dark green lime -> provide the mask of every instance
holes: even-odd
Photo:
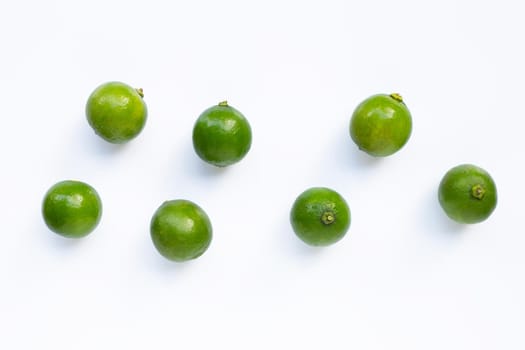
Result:
[[[193,129],[193,144],[195,151],[200,158],[206,162],[220,167],[224,167],[235,163],[241,160],[248,152],[251,146],[252,136],[250,125],[242,113],[230,106],[225,101],[204,111],[198,118]]]
[[[102,212],[102,204],[99,196],[93,187],[87,184],[79,181],[73,181],[69,180],[60,182],[51,187],[45,195],[42,206],[42,212],[44,220],[48,227],[54,232],[66,237],[75,238],[84,237],[95,229],[100,220]]]
[[[180,262],[197,258],[203,254],[208,248],[211,242],[212,236],[212,227],[209,219],[207,215],[199,206],[192,202],[187,200],[173,200],[165,202],[157,209],[152,218],[150,226],[151,237],[155,246],[159,253],[168,259]]]
[[[440,183],[438,191],[438,198],[441,206],[447,215],[452,219],[460,223],[472,224],[481,222],[487,219],[495,209],[497,202],[497,193],[496,186],[491,176],[483,169],[474,165],[468,164],[462,164],[451,169],[446,173]]]
[[[380,157],[388,156],[396,152],[404,146],[410,137],[412,129],[412,117],[407,107],[399,94],[378,94],[368,98],[358,105],[351,118],[350,125],[350,135],[353,140],[361,150],[373,156]]]
[[[320,187],[311,188],[302,193],[295,201],[291,209],[290,218],[291,224],[296,235],[307,244],[314,246],[328,246],[338,241],[343,238],[349,229],[351,220],[349,207],[343,197],[331,189]]]
[[[136,137],[142,130],[145,124],[147,117],[147,108],[143,98],[143,93],[142,89],[136,89],[126,84],[119,82],[108,82],[97,87],[89,97],[86,106],[86,114],[89,124],[97,134],[105,140],[112,143],[118,144],[127,142]]]

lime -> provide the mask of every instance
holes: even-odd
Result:
[[[330,189],[322,187],[315,187],[304,191],[295,201],[292,207],[290,215],[290,219],[292,227],[296,235],[307,244],[314,246],[328,246],[342,239],[350,227],[350,210],[344,198],[336,192]]]
[[[382,94],[378,94],[370,97],[359,104],[353,113],[350,123],[350,134],[352,139],[361,150],[373,156],[380,157],[388,156],[396,152],[404,146],[410,137],[412,129],[412,117],[402,98],[399,94],[394,93],[390,95]]]
[[[199,116],[193,128],[193,144],[195,151],[200,158],[206,162],[219,167],[224,167],[235,163],[241,160],[248,152],[251,146],[252,137],[251,128],[246,118],[237,110],[229,105],[224,101],[215,106],[210,107]]]
[[[474,165],[468,164],[462,164],[451,169],[447,172],[439,184],[438,197],[441,206],[447,215],[452,219],[460,223],[472,224],[481,222],[487,219],[495,209],[497,202],[497,192],[495,184],[490,175],[483,169]]]
[[[67,180],[57,183],[49,189],[45,195],[42,206],[42,212],[44,220],[48,227],[54,232],[66,237],[75,238],[84,237],[95,229],[100,220],[102,212],[102,204],[99,196],[93,187],[83,182]]]
[[[127,142],[134,138],[140,133],[144,126],[147,118],[147,108],[143,98],[143,94],[142,89],[135,89],[130,86],[120,82],[108,82],[97,87],[89,97],[86,106],[86,114],[89,124],[99,136],[108,142],[118,144]]]
[[[181,262],[199,257],[207,250],[211,242],[212,236],[212,227],[209,219],[206,213],[196,204],[190,201],[178,199],[164,202],[156,211],[152,218],[150,226],[150,232],[154,245],[161,255],[170,260]]]

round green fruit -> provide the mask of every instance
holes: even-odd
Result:
[[[439,203],[449,218],[461,223],[472,224],[481,222],[487,219],[495,209],[497,202],[497,193],[496,186],[491,176],[483,169],[474,165],[468,164],[462,164],[451,169],[445,174],[439,185],[438,194]]]
[[[315,246],[328,246],[338,241],[344,237],[350,226],[350,210],[344,198],[336,192],[330,189],[322,187],[311,188],[300,194],[293,204],[290,215],[290,219],[292,227],[295,233],[301,240],[310,245]]]
[[[88,184],[78,181],[67,180],[57,183],[48,190],[44,197],[42,208],[42,214],[45,222],[51,231],[66,237],[75,238],[84,237],[94,230],[98,224],[100,220],[102,212],[102,204],[98,193]]]
[[[352,139],[360,149],[372,156],[381,157],[389,156],[402,148],[406,143],[411,135],[412,127],[412,118],[410,113],[401,96],[395,93],[390,95],[382,94],[375,95],[368,98],[359,104],[353,113],[350,123],[350,134]]]
[[[204,111],[198,118],[193,129],[193,143],[194,149],[198,156],[206,162],[219,167],[224,167],[239,162],[248,152],[251,146],[252,136],[250,125],[245,117],[237,110],[229,105],[225,101]]]
[[[98,135],[108,142],[118,144],[125,143],[136,137],[143,130],[147,117],[147,108],[143,98],[143,94],[142,89],[135,89],[128,85],[120,82],[108,82],[97,87],[89,97],[86,106],[86,115],[89,124]]]
[[[150,226],[150,233],[154,245],[161,255],[170,260],[180,262],[194,259],[202,255],[208,248],[212,239],[212,227],[208,216],[199,206],[192,202],[187,200],[173,200],[165,202],[157,209],[152,218]]]

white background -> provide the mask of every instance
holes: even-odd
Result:
[[[384,1],[129,1],[3,1],[0,7],[1,194],[0,271],[0,348],[5,349],[371,349],[525,349],[525,254],[523,153],[525,56],[523,8],[520,1]],[[401,92],[414,120],[413,135],[403,150],[386,159],[373,159],[358,151],[347,133],[350,116],[356,105],[371,94]],[[155,251],[149,236],[149,220],[164,199],[187,198],[201,205],[212,219],[214,237],[210,249],[198,260],[181,264],[166,261]],[[126,146],[114,146],[99,139],[88,126],[84,113],[85,100],[97,85],[116,79],[144,89],[150,117],[141,135]],[[192,152],[191,134],[194,121],[203,110],[224,99],[245,114],[253,128],[253,148],[242,162],[221,171],[205,164]],[[322,249],[309,248],[294,236],[287,217],[295,196],[311,186],[330,186],[347,199],[353,215],[349,234],[336,245]],[[450,167],[469,162],[487,169],[498,184],[499,204],[487,222],[467,227],[452,223],[439,208],[436,191],[440,179]],[[83,240],[67,240],[47,230],[40,213],[43,195],[52,184],[63,179],[83,180],[97,188],[105,208],[99,228]]]

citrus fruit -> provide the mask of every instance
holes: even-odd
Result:
[[[350,227],[350,210],[344,198],[336,192],[328,188],[320,187],[315,187],[307,190],[300,194],[293,204],[290,215],[290,219],[292,227],[295,233],[301,240],[310,245],[315,246],[328,246],[342,239]]]
[[[250,124],[241,112],[230,106],[224,101],[205,110],[198,118],[193,129],[193,142],[194,150],[200,158],[206,162],[219,167],[224,167],[235,163],[241,160],[248,152],[251,146],[252,136]]]
[[[140,133],[144,126],[147,118],[147,108],[143,98],[143,94],[142,89],[135,89],[128,85],[120,82],[108,82],[97,87],[89,97],[86,106],[86,115],[89,124],[98,135],[108,142],[118,144],[127,142],[134,138]]]
[[[460,223],[472,224],[481,222],[487,219],[495,209],[497,202],[497,192],[495,184],[490,175],[483,169],[474,165],[468,164],[462,164],[451,169],[445,174],[439,185],[438,194],[439,203],[447,215],[452,219]]]
[[[150,226],[150,233],[154,245],[161,255],[170,260],[181,262],[199,257],[207,250],[211,242],[212,236],[212,227],[208,216],[198,205],[190,201],[178,199],[164,202],[156,211],[152,218]]]
[[[412,117],[401,96],[394,93],[390,95],[384,94],[374,95],[361,102],[354,111],[350,123],[350,134],[352,139],[361,150],[373,156],[380,157],[388,156],[396,152],[404,146],[410,137],[412,129]]]
[[[54,232],[66,237],[75,238],[84,237],[95,229],[100,220],[102,212],[102,204],[98,193],[88,184],[78,181],[67,180],[55,184],[45,194],[42,206],[42,212],[44,220],[48,227]]]

